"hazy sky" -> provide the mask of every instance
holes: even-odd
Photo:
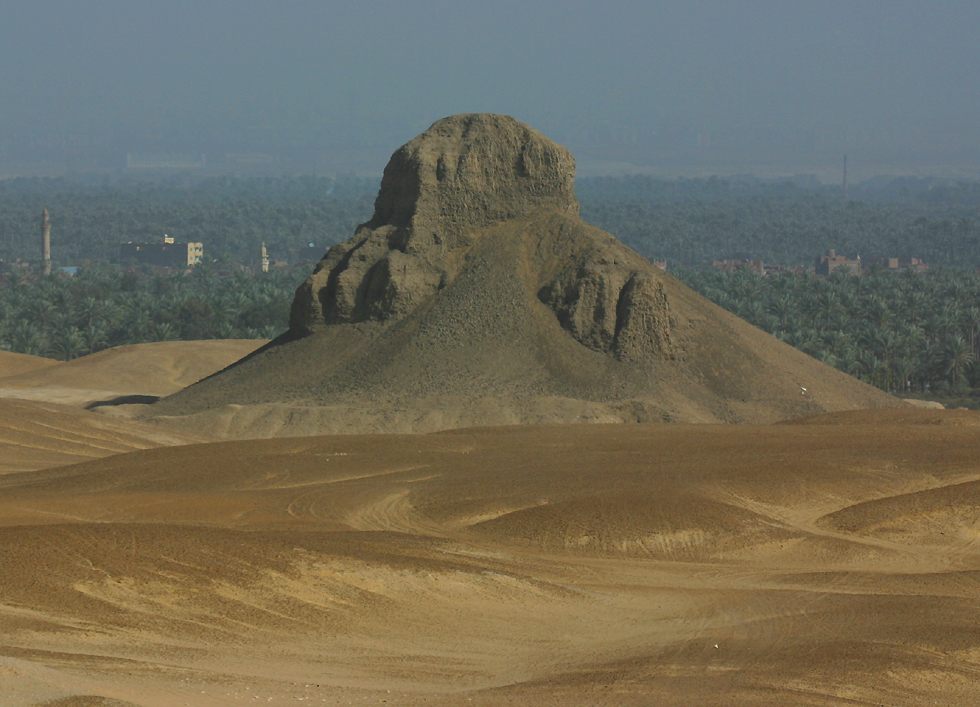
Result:
[[[691,168],[819,170],[838,163],[844,151],[853,163],[924,170],[980,170],[980,4],[977,0],[779,1],[590,2],[545,0],[291,1],[0,0],[0,160],[12,164],[32,159],[122,165],[126,152],[206,152],[212,161],[230,152],[266,152],[293,163],[381,169],[388,153],[441,116],[464,111],[505,112],[525,120],[574,149],[581,162],[628,163],[682,171]]]

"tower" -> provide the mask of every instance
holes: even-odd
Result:
[[[42,246],[42,273],[45,277],[51,274],[51,227],[48,210],[44,208],[42,214],[41,224]]]
[[[264,242],[262,242],[260,252],[261,272],[265,273],[269,272],[270,261],[266,245]]]

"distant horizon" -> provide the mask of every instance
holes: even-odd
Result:
[[[439,118],[455,113],[491,111],[515,116],[572,150],[586,174],[644,171],[665,174],[747,173],[835,175],[842,155],[849,154],[855,180],[880,173],[980,175],[980,42],[976,41],[980,4],[973,0],[924,3],[913,0],[826,0],[820,3],[788,3],[783,0],[613,1],[599,5],[583,0],[499,1],[490,5],[462,0],[267,2],[227,0],[172,0],[167,3],[134,3],[127,0],[7,0],[0,30],[0,64],[6,68],[0,91],[0,174],[119,169],[129,153],[204,153],[212,164],[236,154],[243,170],[281,171],[258,163],[279,160],[292,172],[379,174],[391,152]]]
[[[63,164],[37,164],[11,165],[0,163],[0,181],[24,178],[94,177],[107,176],[121,178],[208,177],[349,177],[380,179],[389,155],[381,162],[373,155],[365,155],[363,159],[338,163],[334,169],[314,169],[290,168],[279,163],[249,169],[233,168],[205,154],[206,167],[200,168],[165,168],[89,167],[73,168]],[[842,154],[836,164],[819,167],[738,164],[668,165],[652,165],[613,159],[576,157],[576,178],[648,176],[660,179],[691,179],[752,177],[763,179],[814,178],[827,187],[842,181]],[[876,163],[863,164],[848,156],[848,181],[855,185],[878,178],[926,178],[980,181],[980,169],[968,164],[917,165]]]

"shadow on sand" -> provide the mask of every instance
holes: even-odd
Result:
[[[120,396],[106,400],[94,401],[86,405],[84,409],[93,410],[102,407],[107,407],[136,404],[149,405],[159,401],[161,396],[133,394]]]

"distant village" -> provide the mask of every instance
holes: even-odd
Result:
[[[180,242],[174,237],[165,233],[156,241],[128,241],[118,245],[117,264],[139,268],[147,267],[173,271],[188,271],[204,262],[204,242]],[[41,216],[40,229],[40,261],[19,259],[8,263],[0,260],[0,276],[14,272],[26,273],[36,270],[44,276],[55,274],[71,277],[79,273],[80,265],[63,265],[53,268],[51,222],[48,210],[44,209]],[[252,269],[266,274],[273,269],[287,269],[289,265],[288,261],[272,259],[264,241],[260,247],[255,268],[241,268],[247,270]]]
[[[865,274],[870,268],[863,263],[860,254],[852,258],[837,253],[835,249],[829,249],[825,254],[818,257],[811,267],[768,264],[759,259],[734,259],[712,260],[711,267],[722,272],[734,272],[744,270],[762,276],[781,274],[793,274],[798,275],[813,274],[820,277],[826,277],[836,272],[859,276]],[[915,257],[888,257],[874,261],[871,266],[885,271],[923,273],[930,267],[922,259]],[[666,269],[666,263],[662,267]]]
[[[841,272],[850,275],[861,276],[873,268],[890,272],[903,272],[922,273],[928,271],[929,267],[922,259],[915,257],[889,257],[877,260],[869,267],[863,263],[860,255],[851,258],[837,253],[835,249],[830,249],[823,255],[819,256],[812,266],[795,265],[791,266],[767,263],[760,259],[716,259],[711,261],[711,268],[723,272],[731,273],[744,271],[760,276],[765,276],[786,274],[802,276],[807,275],[815,275],[819,277],[827,277],[836,272]],[[654,266],[664,271],[668,270],[667,260],[652,260]],[[976,274],[980,274],[979,267]]]
[[[857,276],[865,274],[872,268],[883,271],[921,273],[928,271],[929,265],[918,257],[894,256],[876,260],[870,266],[864,263],[860,255],[851,258],[830,248],[826,253],[818,257],[812,266],[772,264],[759,259],[714,259],[709,266],[718,271],[730,273],[745,271],[762,277],[783,274],[827,277],[836,272]],[[204,261],[204,242],[178,242],[175,237],[165,233],[156,241],[129,241],[118,245],[117,263],[138,268],[156,268],[170,270],[190,270]],[[40,273],[44,275],[55,273],[65,276],[74,276],[80,270],[78,265],[63,265],[52,269],[51,243],[51,223],[48,210],[43,209],[40,225]],[[272,259],[265,243],[262,243],[254,267],[243,266],[239,269],[267,273],[272,269],[286,269],[291,264],[286,261]],[[20,259],[10,263],[0,262],[0,275],[9,272],[30,272],[37,266],[30,261]],[[653,259],[652,264],[663,271],[668,271],[667,259]]]

